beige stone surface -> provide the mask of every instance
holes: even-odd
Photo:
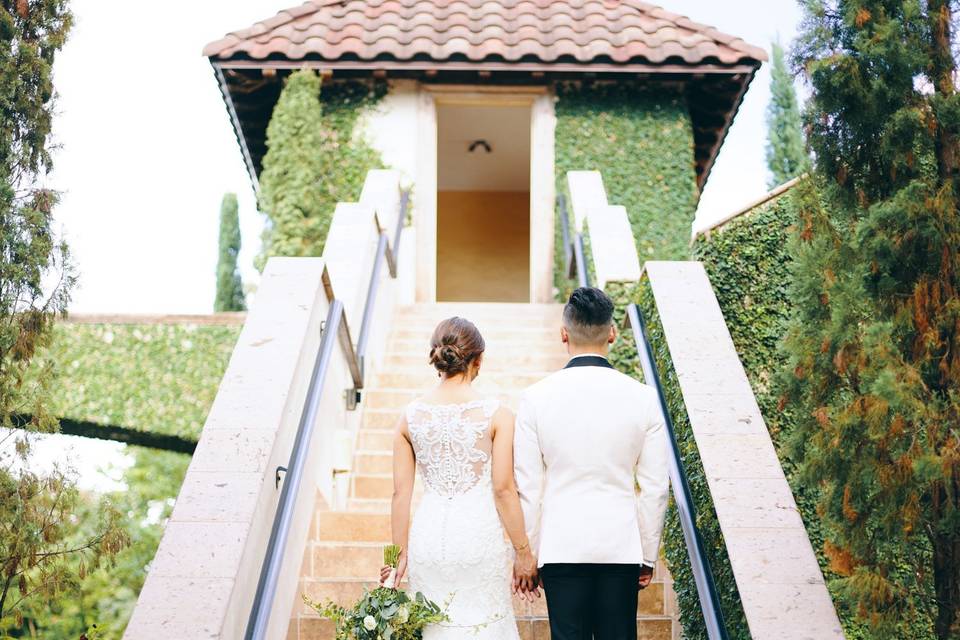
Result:
[[[400,212],[400,204],[401,194],[399,189],[401,176],[400,171],[390,170],[370,170],[366,177],[359,200],[359,205],[373,209],[380,230],[387,233],[392,248],[396,226]]]
[[[633,232],[624,207],[608,204],[602,178],[598,171],[571,171],[566,174],[575,231],[588,229],[594,275],[596,279],[595,286],[603,289],[610,282],[636,282],[642,274]]]
[[[587,212],[587,220],[591,250],[597,287],[604,288],[610,282],[634,282],[640,279],[641,271],[634,235],[624,206],[598,206],[589,208]]]
[[[352,337],[356,340],[360,329],[367,291],[379,236],[379,229],[372,203],[368,205],[356,203],[338,203],[330,224],[323,255],[333,286],[334,294],[344,305]]]
[[[842,630],[807,534],[773,446],[703,266],[695,262],[647,262],[646,267],[673,364],[677,375],[752,637],[756,639],[787,640],[843,638]]]
[[[232,579],[165,577],[151,575],[141,590],[137,605],[133,612],[124,637],[151,640],[162,638],[186,638],[209,639],[220,638],[220,628],[225,615],[233,583]]]
[[[582,231],[590,210],[597,207],[604,207],[608,205],[607,197],[600,172],[596,171],[568,171],[567,176],[567,182],[569,197],[568,207],[572,217],[573,228],[571,232]]]

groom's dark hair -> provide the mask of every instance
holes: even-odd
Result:
[[[564,308],[563,315],[563,321],[572,342],[580,344],[598,344],[606,341],[612,321],[614,304],[610,297],[601,290],[594,287],[581,287],[574,290]]]

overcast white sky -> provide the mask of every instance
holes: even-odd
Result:
[[[157,2],[106,0],[72,0],[77,25],[57,62],[54,75],[59,97],[55,134],[59,146],[50,185],[64,192],[57,214],[80,271],[80,284],[71,307],[74,312],[173,313],[206,313],[212,310],[217,243],[219,202],[224,191],[235,191],[239,195],[243,243],[241,266],[246,282],[256,278],[251,261],[258,248],[262,221],[212,71],[200,52],[205,43],[298,3],[294,0],[217,0]],[[765,135],[764,111],[768,98],[769,73],[764,67],[754,80],[711,175],[697,214],[704,219],[716,218],[763,194],[767,178],[763,154]],[[772,0],[762,3],[745,0],[665,0],[665,7],[766,48],[777,34],[786,42],[793,37],[800,12],[793,0]]]

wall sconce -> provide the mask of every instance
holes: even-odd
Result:
[[[486,153],[491,153],[492,149],[489,143],[483,139],[479,139],[481,140],[476,140],[471,143],[468,148],[468,152],[472,153],[479,147],[483,149]]]

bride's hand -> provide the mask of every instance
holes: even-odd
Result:
[[[399,555],[395,578],[391,587],[395,589],[399,588],[401,582],[405,575],[407,567],[407,555],[405,549]],[[389,577],[393,568],[388,565],[384,565],[380,571],[380,585],[384,586]]]
[[[539,586],[538,567],[537,559],[528,548],[516,554],[514,565],[514,592],[523,600],[528,600],[532,601],[534,597],[540,598]]]

